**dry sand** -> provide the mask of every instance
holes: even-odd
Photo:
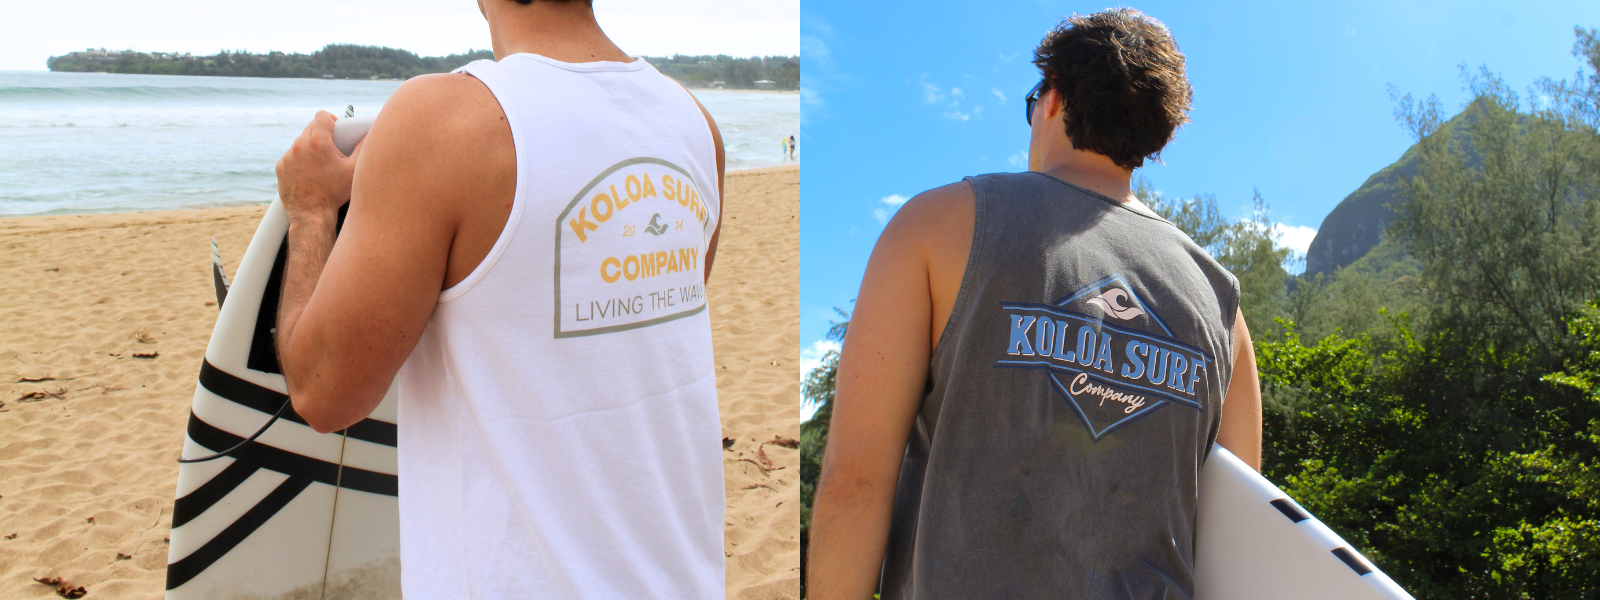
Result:
[[[0,598],[56,598],[54,589],[32,579],[58,576],[88,589],[88,598],[161,598],[178,457],[201,358],[217,314],[209,273],[209,241],[214,235],[232,274],[265,207],[245,207],[151,213],[0,219],[0,438]],[[718,367],[718,385],[724,434],[735,442],[724,454],[727,493],[726,544],[729,598],[798,598],[798,450],[762,443],[777,437],[798,438],[798,317],[799,171],[797,166],[730,173],[722,236],[708,290]]]

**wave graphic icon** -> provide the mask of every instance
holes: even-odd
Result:
[[[661,215],[657,213],[653,215],[649,224],[646,228],[646,232],[656,236],[659,236],[666,232],[668,228],[665,224],[659,222]]]
[[[1108,315],[1119,320],[1129,320],[1145,314],[1143,310],[1136,307],[1123,305],[1128,297],[1127,293],[1119,288],[1113,288],[1106,291],[1099,296],[1085,301],[1089,304],[1095,305]]]

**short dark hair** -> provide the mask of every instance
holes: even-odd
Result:
[[[1085,16],[1074,14],[1048,33],[1034,52],[1034,64],[1040,69],[1048,89],[1057,91],[1065,110],[1065,130],[1074,147],[1106,155],[1118,165],[1131,169],[1142,166],[1146,157],[1157,159],[1180,125],[1186,123],[1193,93],[1185,74],[1185,59],[1167,27],[1157,20],[1131,8],[1115,8]]]

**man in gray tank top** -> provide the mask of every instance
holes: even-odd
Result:
[[[921,194],[903,207],[881,236],[869,263],[839,364],[834,412],[811,524],[809,598],[866,598],[881,585],[882,598],[1192,598],[1199,471],[1214,441],[1259,469],[1261,399],[1236,279],[1178,229],[1146,208],[1130,192],[1131,171],[1158,154],[1186,118],[1191,93],[1176,44],[1163,24],[1132,9],[1115,9],[1062,22],[1034,52],[1044,79],[1027,97],[1030,173],[978,176]]]

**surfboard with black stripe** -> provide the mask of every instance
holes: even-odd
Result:
[[[1199,513],[1195,554],[1196,600],[1276,600],[1286,598],[1301,600],[1409,600],[1413,597],[1277,487],[1224,448],[1214,445],[1200,474]]]
[[[287,216],[280,203],[274,202],[264,216],[230,286],[213,267],[221,311],[200,370],[182,455],[186,460],[227,452],[214,460],[180,465],[166,584],[168,599],[291,598],[399,598],[396,401],[394,386],[370,417],[344,431],[319,435],[287,403],[286,389],[272,340],[286,251]],[[335,143],[347,154],[373,122],[368,119],[342,119],[336,124]],[[280,418],[265,429],[260,429],[282,410]]]

